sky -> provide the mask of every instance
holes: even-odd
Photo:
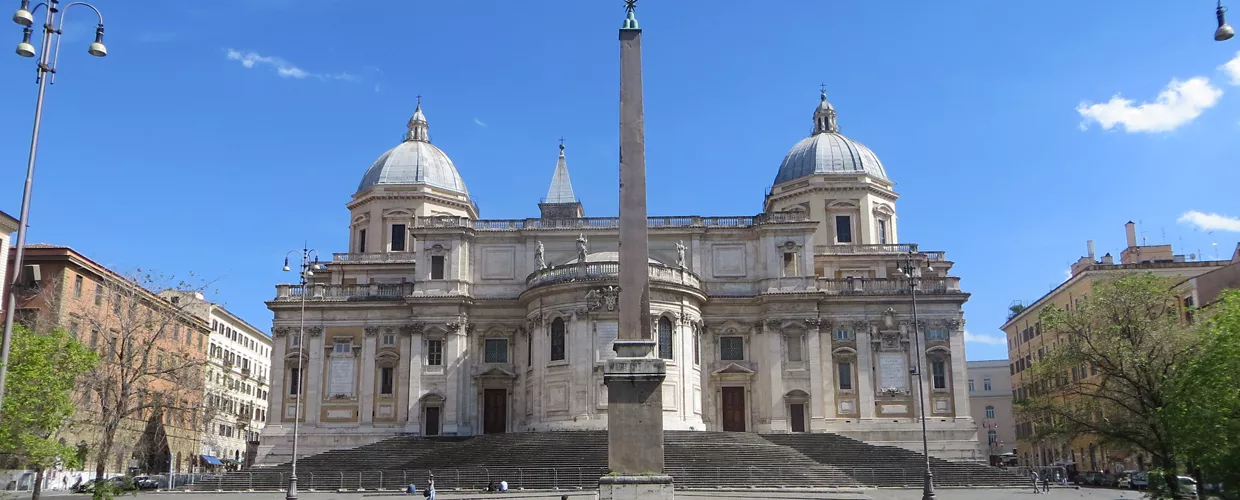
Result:
[[[643,0],[637,5],[643,36],[649,210],[652,215],[751,215],[761,211],[763,199],[788,148],[810,133],[820,84],[825,84],[843,134],[874,149],[897,187],[899,239],[946,253],[970,298],[965,307],[968,359],[1006,359],[1001,327],[1011,301],[1036,299],[1064,280],[1069,267],[1095,239],[1098,254],[1123,250],[1125,221],[1134,220],[1143,243],[1171,243],[1178,254],[1228,259],[1240,237],[1240,40],[1214,42],[1214,1],[893,2],[784,0],[773,2]],[[48,88],[27,241],[67,245],[120,272],[140,268],[209,282],[211,298],[267,332],[275,284],[297,280],[281,270],[285,253],[307,244],[325,256],[347,250],[349,199],[369,164],[400,141],[417,97],[421,94],[433,141],[453,158],[485,219],[536,217],[564,136],[573,185],[590,216],[617,213],[618,44],[623,1],[424,0],[359,4],[335,0],[225,0],[151,3],[97,0],[106,21],[107,58],[86,55],[96,19],[88,9],[69,9],[55,84]],[[0,210],[18,216],[36,94],[34,61],[9,53],[0,59],[0,95],[8,96],[0,131]],[[21,38],[19,26],[1,22],[14,44]]]

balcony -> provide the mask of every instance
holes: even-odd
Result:
[[[852,279],[817,279],[817,289],[829,295],[904,295],[910,293],[908,279],[869,279],[856,278]],[[961,293],[959,285],[959,277],[945,277],[941,278],[920,278],[917,289],[919,294],[944,294]]]
[[[923,254],[930,261],[945,261],[945,252],[939,251],[919,252],[917,244],[837,244],[835,245],[815,245],[814,250],[815,255],[894,255],[911,252]]]
[[[401,300],[413,292],[413,283],[382,284],[372,283],[373,284],[351,285],[319,284],[304,285],[281,284],[277,286],[277,294],[276,301],[300,301],[305,293],[305,300],[316,301],[363,301],[386,300]]]
[[[551,267],[531,274],[527,279],[527,287],[532,288],[552,284],[583,281],[599,281],[617,278],[620,266],[618,262],[588,262],[584,265],[575,263]],[[653,263],[649,263],[649,277],[652,282],[670,283],[698,289],[702,288],[701,279],[691,272],[684,269]]]
[[[383,252],[379,253],[333,253],[333,263],[342,264],[396,263],[414,263],[416,260],[416,252]]]
[[[615,217],[600,217],[569,219],[543,219],[537,218],[502,220],[476,220],[465,217],[418,217],[414,223],[413,228],[468,228],[478,231],[505,231],[539,229],[618,229],[619,218]],[[709,227],[732,228],[745,228],[763,224],[780,223],[801,223],[810,221],[805,214],[773,213],[752,216],[710,217],[692,216],[648,217],[648,228],[704,228]]]

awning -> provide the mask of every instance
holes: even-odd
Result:
[[[210,465],[223,465],[223,462],[219,459],[213,456],[207,456],[205,455],[201,457],[203,461]]]

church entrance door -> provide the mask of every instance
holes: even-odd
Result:
[[[805,417],[804,404],[799,403],[789,404],[792,432],[805,432]]]
[[[744,387],[722,387],[722,423],[723,431],[734,432],[743,432],[746,430],[745,421],[745,402]]]
[[[483,411],[484,415],[483,430],[484,434],[498,434],[506,432],[507,402],[507,389],[484,389],[484,407]]]
[[[425,412],[424,435],[429,436],[435,436],[439,435],[440,423],[440,414],[441,408],[437,406],[429,406],[425,408]]]

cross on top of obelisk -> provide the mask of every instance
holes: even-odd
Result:
[[[626,10],[631,11],[635,10],[635,5],[637,0],[625,0],[626,6]]]

